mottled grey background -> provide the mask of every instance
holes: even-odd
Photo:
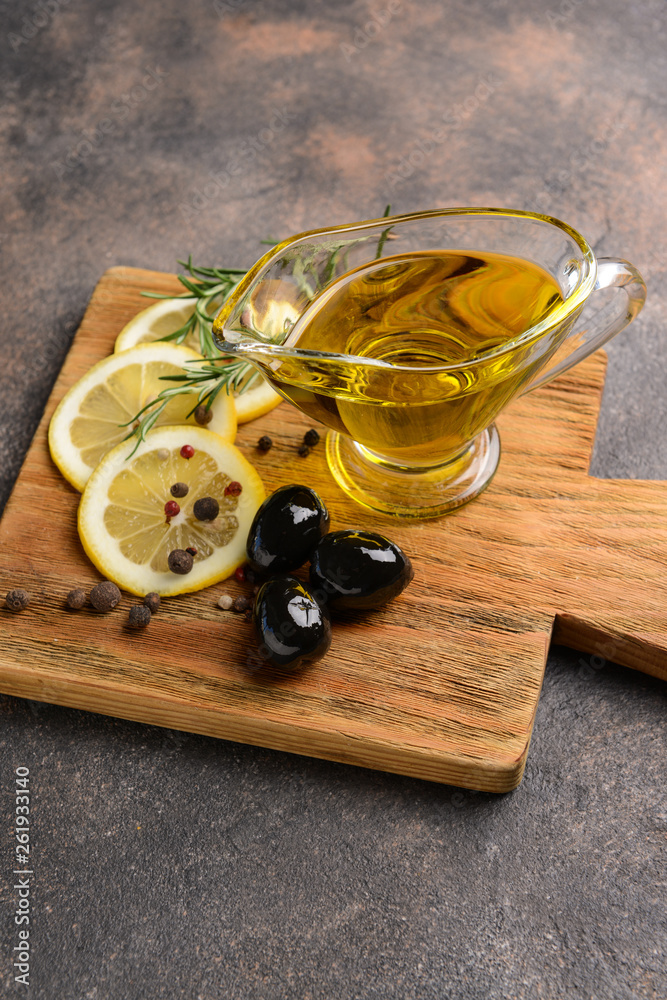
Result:
[[[115,263],[169,270],[190,251],[199,262],[251,265],[263,238],[381,214],[388,201],[395,212],[461,204],[536,208],[564,218],[586,235],[600,253],[628,256],[648,278],[649,302],[639,321],[614,344],[592,471],[602,476],[667,478],[664,390],[666,281],[667,17],[663,0],[368,1],[214,0],[190,3],[48,1],[0,4],[1,130],[0,252],[3,264],[0,387],[0,506],[7,497],[69,343],[100,273]],[[498,798],[0,697],[1,802],[0,977],[3,995],[64,1000],[379,998],[477,1000],[663,998],[667,993],[664,683],[567,651],[553,649],[524,782],[514,794]],[[31,768],[35,880],[31,987],[14,985],[11,967],[15,894],[11,888],[12,774],[19,764]],[[435,145],[430,136],[443,126],[446,140]]]

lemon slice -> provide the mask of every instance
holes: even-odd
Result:
[[[250,387],[233,396],[238,423],[245,423],[265,414],[277,406],[283,399],[261,375]],[[250,374],[254,374],[254,368]]]
[[[186,362],[200,359],[201,355],[183,346],[163,342],[142,344],[104,359],[90,369],[64,396],[53,415],[49,429],[49,446],[53,460],[68,481],[77,489],[82,490],[91,472],[106,453],[125,438],[131,428],[120,426],[132,419],[151,397],[170,386],[169,382],[161,381],[161,376],[182,375]],[[212,406],[213,418],[207,428],[230,441],[235,437],[237,422],[233,399],[224,391],[218,394]],[[196,426],[194,417],[186,417],[196,403],[196,395],[188,394],[171,398],[157,424],[184,424]]]
[[[206,429],[180,426],[158,428],[150,432],[129,460],[127,441],[106,454],[90,477],[79,504],[78,521],[79,535],[87,555],[99,570],[120,587],[138,596],[154,591],[165,597],[201,589],[228,577],[246,559],[246,542],[252,520],[266,493],[257,472],[235,446]],[[170,571],[167,560],[171,551],[196,548],[192,569],[183,576]],[[196,500],[212,496],[219,504],[219,515],[212,521],[197,520],[193,510]],[[165,513],[165,503],[172,501],[171,486],[178,482],[189,486],[187,495],[177,500],[181,512],[168,519]],[[234,481],[243,488],[239,495],[225,495],[225,488]],[[195,450],[189,459],[181,454],[184,444]]]
[[[116,339],[114,351],[119,352],[143,343],[156,341],[174,332],[183,326],[193,313],[196,300],[192,298],[161,300],[136,315],[123,329]],[[267,413],[281,402],[283,398],[261,377],[254,381],[250,388],[234,395],[238,423],[247,422]],[[200,348],[198,336],[189,333],[182,343],[198,352]],[[220,307],[220,301],[214,300],[214,312]]]
[[[140,344],[159,340],[173,333],[185,325],[194,312],[196,298],[181,298],[160,300],[137,314],[121,331],[116,340],[114,350],[115,354]],[[199,352],[200,346],[198,335],[190,332],[181,344]]]

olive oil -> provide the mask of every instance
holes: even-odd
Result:
[[[554,330],[539,337],[521,337],[536,324],[547,319],[563,301],[558,284],[544,269],[517,257],[465,251],[414,252],[377,260],[349,272],[320,294],[301,315],[283,345],[339,357],[286,357],[265,372],[279,390],[315,419],[346,434],[378,456],[407,467],[429,466],[438,456],[444,462],[459,454],[545,361],[568,331],[554,320]]]

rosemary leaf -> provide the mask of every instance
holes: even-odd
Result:
[[[376,255],[376,259],[381,259],[385,243],[393,227],[388,227],[382,232],[378,242],[378,246]],[[383,218],[389,217],[388,216],[392,206],[388,203],[383,214]]]

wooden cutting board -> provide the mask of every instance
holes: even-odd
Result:
[[[596,355],[554,383],[514,403],[498,422],[504,449],[500,469],[489,489],[477,500],[449,516],[433,522],[407,523],[367,513],[341,494],[327,471],[321,444],[305,459],[296,452],[309,421],[286,403],[239,431],[238,444],[258,469],[269,491],[287,483],[304,482],[320,492],[330,509],[333,529],[360,525],[388,534],[413,557],[416,579],[399,599],[379,611],[336,620],[332,648],[325,660],[294,677],[267,670],[253,671],[251,625],[216,606],[222,591],[237,595],[250,589],[232,580],[200,593],[167,600],[144,633],[131,633],[126,626],[130,596],[111,614],[64,610],[65,595],[73,586],[91,587],[100,577],[84,556],[76,531],[77,495],[52,465],[47,448],[47,423],[62,394],[95,362],[112,351],[117,332],[146,302],[140,290],[179,291],[174,275],[114,267],[99,282],[42,419],[0,524],[0,593],[22,586],[34,596],[25,612],[0,611],[0,689],[5,693],[149,723],[484,790],[503,792],[514,788],[522,778],[549,644],[552,640],[663,678],[667,677],[667,492],[663,483],[598,480],[587,476],[605,370],[604,354]],[[254,446],[263,433],[273,437],[274,449],[263,455]]]

